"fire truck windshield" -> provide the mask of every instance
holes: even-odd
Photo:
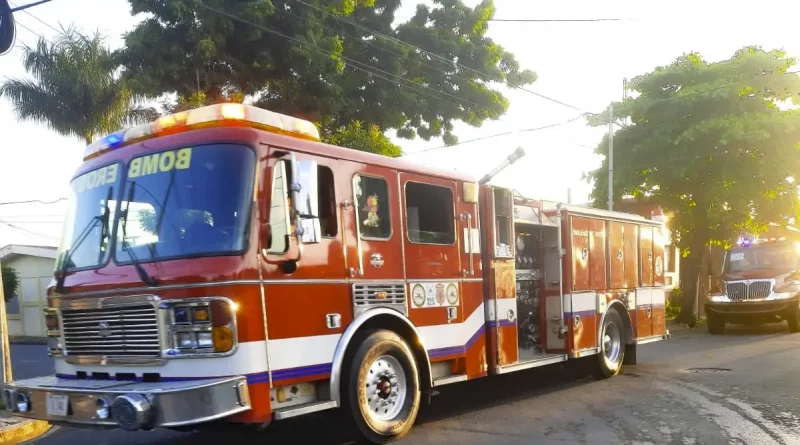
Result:
[[[255,153],[246,146],[228,144],[215,144],[176,149],[148,154],[131,159],[128,164],[116,232],[115,261],[124,264],[185,257],[238,253],[245,249],[253,194],[253,183],[255,168]]]
[[[57,264],[57,270],[70,270],[97,267],[105,263],[109,255],[110,228],[116,209],[116,198],[119,194],[122,164],[116,163],[99,168],[83,174],[72,180],[70,190],[70,204],[64,226]]]

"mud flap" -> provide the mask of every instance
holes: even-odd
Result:
[[[637,365],[637,344],[627,344],[625,347],[625,353],[623,363],[623,365]]]

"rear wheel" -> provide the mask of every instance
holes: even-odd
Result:
[[[800,332],[800,302],[793,302],[788,309],[788,313],[786,319],[788,323],[789,329],[792,333]]]
[[[720,314],[716,313],[710,310],[707,314],[707,324],[708,332],[714,335],[723,334],[725,330],[725,318]]]
[[[398,440],[410,431],[418,412],[420,404],[420,387],[417,367],[412,353],[406,341],[392,331],[378,330],[369,334],[355,353],[350,370],[348,393],[349,405],[353,418],[361,433],[372,443],[381,444]]]
[[[618,312],[612,310],[607,313],[603,321],[600,339],[600,352],[597,356],[598,360],[596,376],[599,378],[608,378],[618,374],[621,369],[625,353],[625,349],[623,333],[625,332],[621,317]]]

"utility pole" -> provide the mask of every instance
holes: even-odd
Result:
[[[609,128],[608,130],[609,134],[608,161],[608,209],[613,210],[613,162],[613,127],[614,113],[613,102],[612,102],[609,109]]]
[[[3,330],[0,333],[0,360],[2,365],[0,368],[0,373],[2,373],[2,383],[5,384],[5,383],[13,380],[10,356],[10,349],[8,333],[8,328],[4,290],[2,283],[2,266],[0,263],[0,330]]]

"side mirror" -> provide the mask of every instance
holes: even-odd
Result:
[[[295,181],[292,185],[293,198],[292,205],[295,216],[298,239],[305,243],[318,243],[321,235],[319,216],[318,175],[318,163],[312,160],[298,161],[292,156],[292,170]]]

